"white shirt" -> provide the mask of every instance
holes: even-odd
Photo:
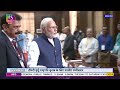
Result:
[[[57,35],[56,35],[58,39],[59,39],[61,44],[61,48],[63,49],[65,38],[66,40],[67,35],[63,33],[57,33]],[[62,50],[62,52],[63,52],[63,51]]]
[[[67,35],[63,33],[57,33],[57,36],[60,41],[65,40],[65,39]]]
[[[78,50],[80,54],[80,55],[84,55],[84,54],[88,55],[92,55],[96,53],[98,50],[98,40],[92,37],[93,38],[83,38],[80,43],[79,46]]]
[[[28,62],[27,63],[28,67],[44,67],[46,66],[37,65],[40,53],[40,51],[38,45],[35,41],[32,41],[29,49],[28,56]],[[62,60],[63,66],[67,67],[67,64],[64,59],[62,55]],[[54,42],[52,38],[51,40],[49,37],[48,41],[54,46]]]
[[[81,56],[82,59],[82,56],[87,55],[92,55],[90,57],[86,59],[86,62],[90,62],[95,61],[96,57],[95,59],[96,55],[95,55],[98,51],[98,40],[92,37],[90,38],[83,38],[80,43],[78,47],[78,51]]]

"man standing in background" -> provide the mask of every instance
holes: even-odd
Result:
[[[71,27],[67,26],[63,29],[63,33],[67,35],[67,38],[66,36],[63,48],[63,54],[65,59],[68,60],[75,60],[76,56],[75,49],[76,45],[74,48],[74,42],[75,38],[70,32],[70,28]]]
[[[103,25],[102,32],[102,33],[99,37],[98,35],[99,46],[98,59],[98,60],[100,63],[100,65],[99,63],[100,67],[108,67],[110,66],[110,52],[113,48],[113,39],[111,35],[109,35],[108,30],[108,28],[104,26]],[[106,66],[105,65],[106,62]],[[105,64],[102,64],[103,63]]]
[[[78,51],[80,55],[82,60],[84,60],[86,68],[87,67],[94,67],[94,63],[98,62],[97,61],[97,57],[96,59],[97,55],[96,57],[98,50],[98,40],[93,37],[93,32],[91,28],[88,28],[86,34],[87,37],[82,39],[80,43],[79,42]]]

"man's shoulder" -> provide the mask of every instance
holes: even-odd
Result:
[[[108,34],[108,37],[112,38],[112,35]]]
[[[72,35],[72,34],[67,37],[69,38],[75,38],[75,35]]]
[[[102,37],[103,35],[102,34],[98,36],[97,39],[103,38]]]
[[[0,32],[0,45],[1,45],[6,43],[5,38],[3,35],[2,36]]]
[[[103,35],[104,34],[100,34],[99,36],[98,34],[98,37],[102,37]]]
[[[1,29],[0,31],[0,35],[3,33]]]
[[[39,38],[34,38],[33,41],[37,41],[35,42],[40,41],[43,39],[42,36],[37,37]]]
[[[86,37],[81,40],[86,40],[87,38]]]
[[[94,42],[95,41],[98,41],[98,39],[93,37]]]
[[[4,38],[3,33],[4,32],[0,31],[0,39],[3,39]]]

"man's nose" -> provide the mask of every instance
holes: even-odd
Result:
[[[17,28],[15,31],[16,32],[20,32],[21,30]]]
[[[54,31],[58,31],[58,29],[56,28],[54,28]]]

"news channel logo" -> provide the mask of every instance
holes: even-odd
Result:
[[[6,21],[8,24],[12,24],[15,20],[16,19],[14,15],[10,14],[6,14]]]
[[[114,16],[111,14],[105,14],[104,17],[107,18],[112,18]]]

